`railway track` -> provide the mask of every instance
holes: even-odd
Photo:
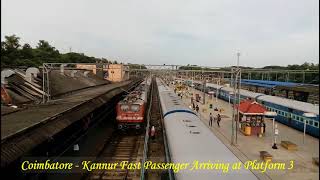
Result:
[[[121,163],[125,162],[135,164],[141,163],[143,155],[144,141],[144,131],[139,133],[133,129],[132,131],[128,130],[129,131],[114,130],[111,135],[99,148],[95,162],[102,163],[118,163],[116,167],[112,169],[95,170],[83,176],[82,179],[96,180],[97,179],[110,179],[114,180],[118,179],[125,180],[131,180],[140,179],[140,168],[130,169],[128,165],[122,168]]]
[[[167,179],[167,171],[155,170],[149,170],[141,172],[141,168],[131,169],[127,167],[122,169],[120,163],[125,162],[136,164],[140,163],[140,166],[143,166],[143,157],[144,161],[161,162],[166,162],[163,133],[162,129],[163,125],[159,101],[158,92],[155,80],[153,80],[148,108],[148,113],[147,117],[149,124],[148,128],[155,127],[156,129],[156,135],[155,139],[149,138],[145,136],[145,132],[142,134],[138,134],[134,131],[130,132],[126,132],[115,130],[105,143],[101,145],[100,150],[96,158],[96,162],[111,163],[118,163],[116,168],[108,170],[96,170],[85,175],[82,179],[96,180],[97,179],[110,179],[132,180],[141,179],[142,172],[144,178],[149,179]]]
[[[95,179],[117,179],[122,180],[124,179],[129,180],[140,179],[140,169],[130,169],[126,167],[122,169],[120,165],[121,162],[128,161],[128,163],[136,163],[141,162],[143,146],[144,136],[143,134],[139,135],[131,133],[124,134],[123,132],[115,131],[110,138],[105,144],[98,156],[98,161],[101,162],[114,163],[118,163],[118,165],[115,169],[107,170],[97,170],[88,175],[86,179],[94,180]]]
[[[166,162],[165,146],[163,145],[165,144],[163,130],[163,122],[160,104],[158,91],[157,86],[155,79],[153,79],[152,82],[152,93],[151,97],[150,112],[148,113],[149,127],[149,131],[154,125],[156,132],[155,138],[149,137],[146,138],[147,144],[147,148],[145,151],[146,155],[144,156],[145,160],[143,161],[151,161],[155,163],[161,163]],[[144,177],[142,178],[147,179],[168,179],[167,177],[168,175],[166,170],[157,170],[147,169],[149,170],[145,170]]]

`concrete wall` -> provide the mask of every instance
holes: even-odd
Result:
[[[106,79],[113,82],[119,82],[124,81],[129,79],[128,71],[127,71],[126,67],[121,64],[109,64],[106,68],[106,69],[108,72],[108,77],[107,75]]]
[[[125,66],[121,64],[113,64],[103,65],[101,64],[100,66],[94,65],[86,65],[78,64],[77,63],[76,68],[80,69],[84,69],[88,70],[93,71],[94,74],[105,77],[103,78],[112,82],[119,82],[124,81],[129,79],[129,72],[126,66]],[[103,72],[100,70],[95,69],[98,68],[103,68]],[[101,75],[100,74],[101,71]]]
[[[88,70],[93,71],[94,74],[96,74],[96,65],[91,65],[77,64],[76,67],[78,69],[84,69]]]

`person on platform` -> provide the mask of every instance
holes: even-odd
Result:
[[[199,107],[200,106],[196,105],[196,112],[199,113]]]
[[[209,118],[209,126],[212,127],[212,123],[213,119],[212,113],[210,113]]]
[[[150,136],[153,141],[155,138],[155,127],[153,126],[151,127]]]
[[[220,126],[221,117],[219,113],[217,116],[217,122],[219,128]]]
[[[193,101],[192,106],[193,110],[195,110],[195,105]]]

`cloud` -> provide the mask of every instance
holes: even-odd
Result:
[[[265,65],[276,64],[282,65],[298,63],[303,63],[304,61],[317,62],[319,58],[319,1],[313,0],[308,1],[294,0],[264,0],[260,1],[252,0],[239,1],[235,0],[203,0],[199,1],[185,0],[168,1],[144,0],[137,1],[127,0],[94,0],[90,1],[84,0],[57,0],[53,1],[37,0],[2,0],[2,28],[1,37],[15,33],[21,37],[23,42],[30,42],[34,47],[39,39],[47,40],[62,52],[68,51],[70,46],[75,51],[82,52],[91,56],[102,57],[128,62],[155,64],[195,64],[213,66],[226,66],[236,64],[236,51],[241,50],[241,65],[261,67]]]

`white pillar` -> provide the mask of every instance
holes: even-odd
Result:
[[[313,113],[309,113],[307,112],[303,114],[304,118],[304,126],[303,141],[303,145],[305,143],[305,139],[306,127],[306,117],[309,118],[313,118],[317,117],[317,115]]]
[[[273,141],[272,146],[275,142],[275,118],[274,117],[272,118],[273,122],[273,128],[272,129]]]
[[[304,127],[303,140],[303,145],[305,143],[305,139],[306,127],[306,119],[304,119]]]

